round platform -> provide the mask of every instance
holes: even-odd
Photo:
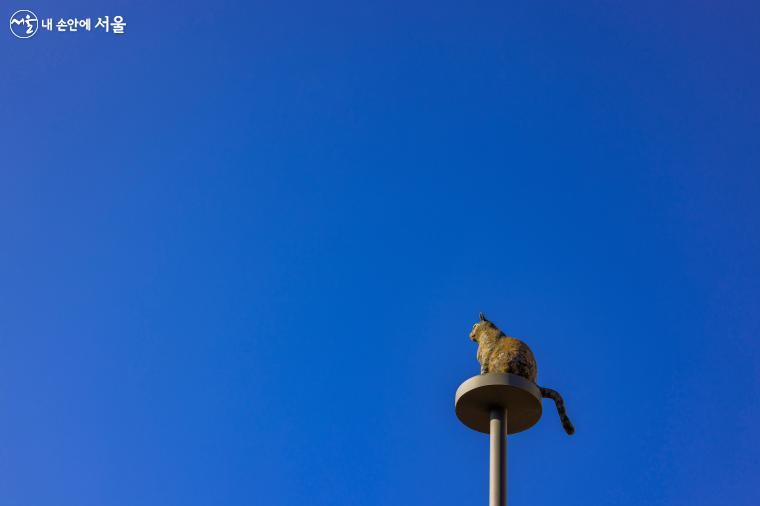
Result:
[[[532,382],[522,377],[512,374],[490,373],[473,377],[460,384],[455,396],[455,408],[456,414],[460,421],[470,428],[483,433],[490,433],[490,413],[493,408],[507,408],[507,434],[514,434],[525,430],[536,424],[542,415],[542,398],[539,388]]]

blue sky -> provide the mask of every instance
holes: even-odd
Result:
[[[479,368],[467,334],[479,311],[531,345],[539,361],[539,383],[562,392],[578,433],[566,437],[550,403],[537,427],[509,439],[509,497],[514,505],[755,505],[759,500],[760,347],[758,119],[760,115],[759,9],[751,3],[665,2],[230,2],[164,1],[159,4],[107,1],[7,4],[6,15],[24,7],[44,18],[124,16],[126,34],[43,32],[27,40],[0,36],[3,162],[0,171],[0,499],[2,505],[287,505],[486,504],[488,439],[461,426],[453,414],[453,391]]]

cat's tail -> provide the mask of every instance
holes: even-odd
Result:
[[[575,429],[567,415],[562,396],[557,391],[547,388],[540,387],[542,397],[552,399],[555,403],[562,425],[567,434],[570,435],[574,434]]]

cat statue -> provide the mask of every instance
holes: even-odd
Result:
[[[480,321],[474,325],[469,338],[478,343],[477,358],[481,365],[481,374],[494,373],[509,373],[518,375],[536,384],[537,377],[537,364],[533,354],[528,345],[519,340],[505,334],[480,312]],[[555,403],[563,428],[570,436],[575,432],[575,428],[567,416],[562,397],[557,391],[547,388],[539,387],[542,397],[552,399]]]

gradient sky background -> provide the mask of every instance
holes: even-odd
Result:
[[[539,382],[563,392],[578,434],[566,437],[550,403],[538,426],[509,440],[509,496],[512,505],[754,505],[759,504],[760,334],[760,186],[758,137],[760,112],[760,9],[749,2],[268,2],[129,1],[5,3],[4,16],[25,7],[44,17],[125,16],[126,34],[40,32],[29,41],[0,36],[2,113],[0,208],[0,502],[5,506],[487,504],[487,438],[460,425],[453,413],[454,389],[479,369],[468,333],[479,311],[531,345],[539,361]]]

